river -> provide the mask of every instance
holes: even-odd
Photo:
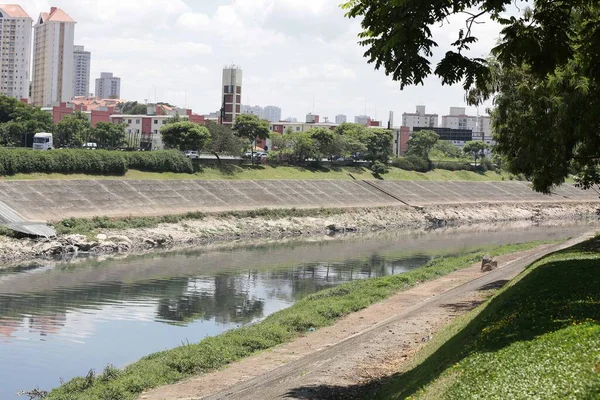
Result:
[[[305,241],[197,249],[116,259],[82,259],[40,262],[0,271],[0,399],[15,399],[18,391],[39,388],[48,390],[75,376],[84,375],[92,368],[100,372],[108,364],[122,367],[150,353],[197,341],[243,325],[256,322],[314,292],[353,280],[399,274],[424,265],[434,257],[460,254],[487,246],[541,240],[566,239],[590,230],[592,225],[534,226],[521,223],[480,228],[448,228],[427,232],[402,232],[361,235]]]

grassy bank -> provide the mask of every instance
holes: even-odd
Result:
[[[162,216],[110,218],[111,217],[77,218],[69,218],[52,224],[58,234],[69,235],[75,234],[86,235],[98,234],[101,229],[119,230],[149,228],[154,228],[164,223],[176,223],[187,220],[202,220],[209,216],[220,218],[258,218],[265,219],[298,218],[339,215],[348,212],[344,209],[331,209],[327,208],[315,209],[300,209],[293,208],[289,209],[262,209],[243,211],[230,211],[210,214],[199,212],[192,212],[184,214]],[[0,235],[11,231],[0,228]]]
[[[209,180],[271,180],[284,179],[307,180],[352,180],[350,174],[359,180],[376,180],[369,169],[358,167],[320,168],[253,166],[226,166],[222,168],[205,168],[200,172],[194,174],[180,173],[165,173],[145,172],[131,169],[121,176],[101,176],[81,174],[42,174],[38,173],[24,174],[18,174],[2,178],[8,180],[30,180],[51,179],[55,180],[108,179],[151,180],[188,180],[192,179]],[[451,181],[455,180],[470,181],[504,181],[517,180],[515,176],[504,173],[489,172],[485,173],[479,173],[467,171],[458,171],[436,170],[425,173],[407,171],[392,167],[388,174],[383,175],[383,180],[410,180]]]
[[[150,355],[122,370],[110,367],[98,374],[91,373],[84,377],[76,378],[50,393],[48,399],[134,399],[144,390],[163,385],[173,383],[194,375],[217,369],[242,358],[292,340],[307,332],[311,328],[320,328],[331,325],[340,318],[350,313],[363,309],[400,291],[405,290],[421,282],[438,278],[457,270],[470,266],[488,252],[496,256],[534,248],[542,243],[533,243],[504,246],[492,250],[474,252],[458,257],[436,259],[426,266],[401,275],[376,279],[357,281],[311,295],[300,301],[290,308],[271,315],[261,323],[230,331],[222,335],[206,339],[197,344],[187,345],[171,350]]]
[[[596,239],[548,257],[536,264],[482,307],[460,318],[441,332],[417,357],[414,364],[391,379],[374,397],[380,399],[464,399],[469,398],[502,399],[513,398],[556,399],[560,398],[581,399],[600,398],[600,280],[600,239]]]

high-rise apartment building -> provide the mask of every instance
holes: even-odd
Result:
[[[100,78],[96,79],[95,84],[95,96],[99,98],[106,99],[115,99],[120,98],[121,79],[112,75],[114,73],[102,72]]]
[[[369,126],[370,124],[371,119],[370,116],[362,115],[358,116],[355,116],[355,124],[363,125],[365,126]]]
[[[90,84],[91,53],[84,50],[84,46],[74,46],[73,71],[73,96],[89,96],[90,94],[89,88]]]
[[[263,118],[271,122],[278,122],[281,120],[282,112],[281,108],[276,106],[266,106],[264,109]]]
[[[52,7],[49,13],[41,13],[34,28],[34,37],[32,89],[32,102],[38,106],[50,106],[55,103],[71,101],[73,94],[73,59],[75,26],[76,22],[60,8]]]
[[[411,132],[414,131],[414,127],[429,128],[437,128],[439,125],[439,114],[426,114],[426,106],[417,106],[416,113],[404,113],[403,116],[402,126],[408,127]]]
[[[338,124],[346,123],[347,121],[347,116],[342,114],[335,116],[335,123]]]
[[[243,74],[241,68],[233,65],[223,68],[222,92],[221,125],[232,125],[237,115],[241,114],[241,106]]]
[[[262,119],[264,114],[264,109],[258,105],[254,106],[245,105],[241,105],[241,114],[255,115],[260,118]]]
[[[17,99],[29,99],[30,65],[31,67],[31,40],[33,19],[18,5],[10,4],[8,5],[0,5],[0,63],[1,67],[0,78],[0,93]]]

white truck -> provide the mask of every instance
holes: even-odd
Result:
[[[33,149],[36,150],[51,150],[53,147],[53,137],[51,133],[40,132],[42,133],[37,133],[34,135],[33,144]]]

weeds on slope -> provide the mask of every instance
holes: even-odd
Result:
[[[96,375],[92,372],[86,377],[76,378],[51,392],[48,398],[61,400],[76,399],[96,400],[105,399],[134,399],[144,390],[167,384],[171,384],[191,376],[214,370],[253,354],[292,340],[307,332],[311,328],[320,328],[334,324],[341,317],[360,310],[424,281],[435,279],[460,269],[468,267],[481,258],[487,252],[479,251],[456,257],[435,259],[424,267],[399,275],[375,279],[355,281],[341,286],[310,295],[289,308],[271,315],[261,323],[233,330],[219,336],[208,338],[196,344],[187,345],[171,350],[150,355],[122,370],[109,367],[102,373]],[[526,250],[539,246],[542,242],[503,246],[492,250],[491,254],[495,256]]]
[[[413,367],[393,377],[374,397],[380,399],[461,399],[474,398],[497,399],[518,398],[555,399],[561,398],[582,399],[600,398],[600,280],[600,239],[595,239],[549,257],[535,264],[513,284],[502,290],[484,306],[460,318],[437,335],[436,339],[417,358]]]
[[[242,211],[230,211],[210,214],[201,212],[194,212],[183,214],[152,217],[126,217],[122,218],[96,217],[90,219],[86,218],[70,218],[52,224],[58,233],[66,235],[74,234],[89,235],[97,233],[100,229],[123,230],[130,229],[153,228],[163,223],[172,224],[187,220],[203,220],[209,216],[223,218],[255,218],[270,219],[291,218],[296,217],[300,218],[307,217],[340,215],[347,211],[343,209],[300,209],[292,208],[290,209],[262,209]]]

